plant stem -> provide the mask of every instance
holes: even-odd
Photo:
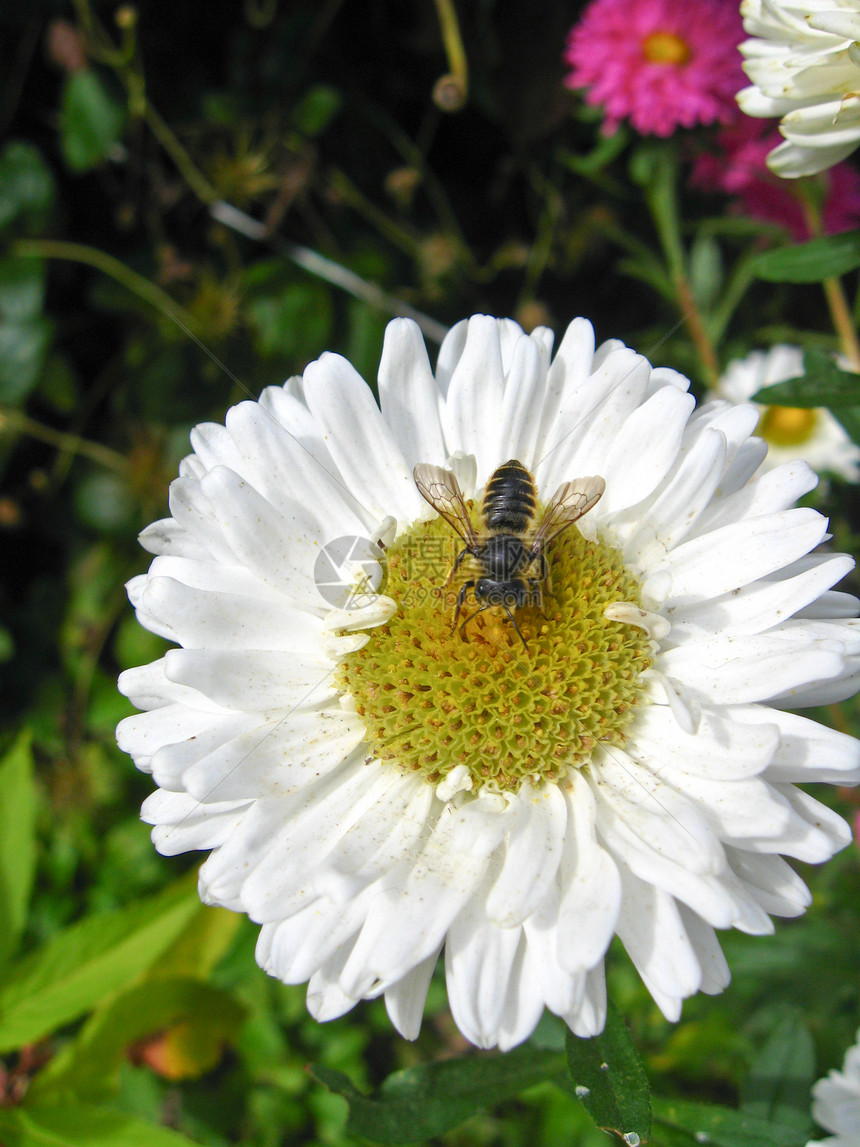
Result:
[[[367,199],[354,183],[340,170],[332,169],[329,174],[330,186],[337,195],[374,227],[391,243],[412,258],[418,258],[420,254],[420,241],[404,227],[397,225],[387,212],[377,207]]]
[[[860,344],[840,278],[830,278],[823,281],[823,288],[835,329],[839,338],[841,349],[846,358],[850,361],[852,370],[860,372]]]
[[[16,409],[6,408],[0,410],[0,432],[7,431],[14,433],[26,434],[63,452],[85,457],[107,468],[123,473],[127,472],[127,461],[121,454],[107,447],[55,429],[42,424]]]
[[[195,165],[187,151],[167,124],[155,109],[148,97],[142,94],[143,112],[144,120],[159,142],[171,158],[188,185],[203,203],[210,205],[219,199],[218,193]]]
[[[712,388],[716,387],[720,374],[719,364],[713,344],[705,328],[688,279],[682,272],[673,276],[682,318],[686,323],[692,341],[696,349],[702,368],[705,382]]]
[[[82,263],[94,267],[120,283],[133,293],[171,318],[191,327],[195,325],[194,318],[169,295],[156,285],[129,268],[116,258],[96,248],[81,244],[57,240],[27,239],[12,243],[12,254],[21,257],[52,258]]]
[[[822,281],[822,285],[834,328],[839,339],[841,351],[849,361],[852,370],[860,372],[860,344],[841,281],[837,276]],[[824,236],[824,231],[820,209],[809,193],[803,194],[805,181],[801,181],[800,198],[805,220],[811,236],[817,238]]]
[[[720,375],[719,364],[714,346],[703,319],[691,286],[687,269],[688,260],[679,225],[680,215],[677,193],[677,161],[673,149],[663,148],[652,154],[648,176],[644,181],[645,197],[652,214],[666,263],[666,269],[673,285],[682,321],[686,323],[700,362],[704,381],[712,388],[716,387]]]
[[[453,0],[435,0],[445,50],[448,62],[449,72],[438,80],[434,88],[434,101],[443,111],[459,111],[465,104],[468,97],[468,64]]]

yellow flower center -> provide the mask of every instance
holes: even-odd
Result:
[[[689,45],[678,35],[668,32],[655,32],[646,37],[643,43],[643,54],[646,61],[653,63],[680,65],[686,64],[692,55]]]
[[[808,442],[813,435],[818,421],[819,412],[814,409],[779,406],[767,406],[761,416],[756,433],[771,445],[781,447],[796,447]]]
[[[616,550],[600,542],[587,541],[574,526],[554,540],[547,553],[551,590],[544,589],[542,612],[532,605],[514,610],[522,640],[501,607],[491,607],[472,617],[480,604],[468,590],[455,631],[451,632],[454,609],[462,582],[476,572],[459,572],[453,585],[442,588],[461,545],[441,518],[415,524],[387,550],[387,580],[380,589],[399,604],[389,623],[372,629],[367,645],[348,656],[340,668],[340,687],[350,694],[366,728],[370,755],[422,774],[429,783],[438,784],[455,768],[465,765],[475,789],[487,784],[500,791],[516,791],[524,782],[561,781],[569,769],[585,766],[596,743],[620,745],[643,691],[640,675],[652,663],[648,633],[632,625],[606,619],[604,609],[611,601],[641,604],[638,584]]]

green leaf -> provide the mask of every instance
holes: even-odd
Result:
[[[119,1071],[129,1046],[139,1040],[178,1025],[187,1030],[177,1059],[178,1078],[192,1078],[215,1065],[225,1044],[232,1041],[245,1017],[247,1009],[226,992],[189,977],[149,978],[110,1000],[92,1016],[74,1041],[64,1047],[35,1078],[28,1093],[40,1100],[72,1094],[80,1098],[100,1099],[119,1087]]]
[[[186,929],[160,959],[158,969],[160,975],[183,976],[202,978],[207,977],[230,948],[243,919],[241,915],[224,908],[216,907],[206,907],[190,928]]]
[[[620,273],[637,279],[645,283],[670,302],[676,302],[676,293],[673,285],[661,263],[655,258],[623,258],[618,260],[617,269]]]
[[[27,232],[39,230],[48,219],[55,197],[55,184],[53,175],[38,149],[27,143],[13,140],[0,152],[0,231],[17,222],[21,225],[20,229]]]
[[[309,1070],[314,1078],[347,1100],[350,1108],[347,1129],[351,1133],[382,1143],[413,1143],[443,1134],[479,1112],[514,1096],[526,1088],[548,1081],[564,1086],[565,1079],[563,1055],[529,1048],[520,1048],[502,1055],[484,1054],[478,1057],[445,1061],[397,1072],[389,1076],[372,1097],[359,1092],[344,1073],[319,1065],[313,1065]]]
[[[661,246],[672,280],[676,280],[679,275],[685,275],[685,254],[680,229],[680,216],[678,198],[679,164],[676,147],[668,141],[649,141],[640,143],[631,157],[630,172],[632,180],[642,187],[660,238]]]
[[[46,272],[44,260],[39,259],[6,257],[0,260],[0,318],[10,321],[22,321],[41,315],[44,301]]]
[[[804,374],[763,388],[751,397],[755,401],[763,404],[809,408],[827,407],[836,410],[842,407],[855,407],[860,405],[860,374],[840,370],[829,353],[808,348],[804,353]]]
[[[722,294],[724,277],[722,263],[722,254],[719,244],[712,237],[705,235],[698,235],[694,241],[690,250],[689,267],[690,284],[694,298],[701,309],[707,311],[716,303]]]
[[[191,1147],[192,1141],[178,1132],[147,1122],[121,1111],[72,1101],[61,1104],[25,1105],[0,1111],[0,1134],[5,1147]]]
[[[0,962],[5,963],[14,952],[25,923],[31,894],[36,857],[35,827],[36,823],[36,795],[29,733],[23,732],[0,764]]]
[[[623,124],[610,135],[599,135],[592,151],[583,154],[564,151],[560,157],[567,167],[576,174],[590,176],[598,174],[618,157],[630,141],[630,135]]]
[[[38,383],[46,356],[50,348],[53,330],[52,324],[47,319],[40,317],[21,321],[0,323],[0,403],[15,405],[21,403]]]
[[[111,149],[121,136],[125,122],[125,110],[108,91],[99,75],[93,69],[82,69],[70,74],[66,79],[61,102],[61,145],[64,158],[69,168],[81,173],[91,169],[108,157]]]
[[[803,1127],[770,1122],[735,1110],[680,1100],[654,1100],[656,1122],[678,1131],[685,1131],[694,1136],[697,1142],[711,1144],[715,1147],[805,1147],[808,1137]]]
[[[255,345],[260,354],[265,357],[276,355],[301,359],[312,358],[323,350],[330,336],[333,322],[333,310],[330,292],[326,286],[308,279],[303,279],[279,287],[270,294],[250,299],[246,307],[247,316],[255,334]]]
[[[73,364],[67,356],[54,350],[48,358],[44,366],[39,385],[39,399],[61,414],[70,415],[75,411],[81,399],[80,389]]]
[[[765,281],[800,283],[817,282],[840,276],[860,267],[860,229],[812,240],[792,247],[763,253],[755,259],[753,265],[755,273]]]
[[[340,110],[343,103],[341,93],[327,84],[317,84],[310,88],[302,97],[292,110],[291,119],[296,128],[307,137],[313,138],[324,132]]]
[[[192,875],[142,903],[137,901],[121,911],[90,917],[69,927],[7,971],[0,989],[0,1051],[6,1051],[38,1040],[56,1028],[79,1017],[111,993],[127,985],[153,964],[201,908]]]
[[[772,1123],[781,1123],[804,1130],[807,1137],[815,1128],[810,1115],[810,1091],[815,1078],[815,1053],[809,1030],[798,1012],[791,1010],[779,1020],[742,1086],[742,1109],[745,1113]]]
[[[838,409],[835,413],[838,421],[856,444],[860,444],[860,406],[850,407],[845,406]]]
[[[647,1141],[651,1128],[651,1106],[650,1089],[644,1068],[623,1019],[610,1004],[604,1033],[591,1039],[582,1039],[570,1033],[567,1038],[567,1055],[570,1081],[569,1088],[581,1101],[598,1127],[627,1137],[626,1142]]]

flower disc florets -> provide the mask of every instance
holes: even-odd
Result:
[[[160,851],[209,850],[198,879],[203,900],[246,913],[262,926],[256,955],[263,968],[289,983],[308,982],[308,1007],[319,1020],[342,1015],[360,1000],[383,996],[394,1026],[409,1039],[418,1035],[429,981],[443,949],[449,1004],[458,1028],[477,1046],[508,1048],[528,1038],[546,1006],[581,1036],[599,1033],[606,1017],[604,954],[617,934],[664,1014],[677,1019],[684,997],[724,989],[729,975],[714,930],[771,931],[771,915],[798,915],[809,893],[781,855],[820,862],[851,839],[846,823],[796,786],[805,780],[850,783],[860,778],[858,743],[789,710],[846,698],[860,680],[860,640],[854,599],[831,589],[854,563],[819,551],[828,523],[814,509],[791,507],[817,480],[803,462],[759,472],[767,447],[753,435],[760,412],[719,400],[696,410],[685,379],[611,340],[596,348],[590,323],[574,321],[553,356],[551,332],[477,315],[449,331],[432,368],[417,325],[401,318],[388,326],[378,378],[380,403],[344,358],[326,354],[297,378],[229,411],[225,426],[198,426],[170,496],[171,515],[141,535],[156,558],[128,587],[140,622],[176,644],[160,661],[123,673],[120,687],[142,711],[121,722],[117,738],[157,786],[142,809]],[[543,608],[515,599],[509,614],[467,587],[455,632],[453,610],[483,551],[475,538],[488,486],[491,517],[517,491],[520,524],[573,493],[589,505],[546,545],[547,569],[528,559]],[[429,506],[457,478],[460,537]],[[447,589],[442,587],[467,537],[468,552]]]
[[[389,622],[372,631],[367,645],[345,658],[339,675],[367,729],[370,754],[416,772],[437,785],[456,767],[466,768],[474,790],[488,784],[498,791],[517,791],[524,782],[558,781],[588,761],[594,746],[619,744],[643,690],[642,672],[650,665],[648,634],[640,628],[606,618],[604,610],[611,603],[639,601],[638,586],[617,552],[570,529],[553,543],[549,564],[552,592],[544,594],[543,608],[529,607],[515,614],[521,637],[499,609],[486,610],[453,630],[452,616],[462,577],[445,591],[442,587],[447,571],[438,559],[447,549],[453,562],[458,546],[450,546],[450,530],[440,518],[414,525],[386,551],[387,579],[382,590],[398,604]]]

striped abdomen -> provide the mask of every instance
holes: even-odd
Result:
[[[536,492],[532,476],[520,462],[512,459],[497,468],[490,478],[483,498],[482,509],[485,528],[488,533],[506,533],[520,536],[529,528],[537,509]]]

